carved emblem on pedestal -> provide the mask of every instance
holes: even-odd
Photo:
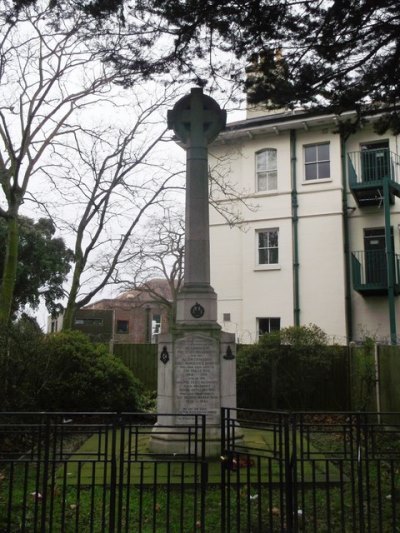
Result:
[[[222,357],[226,360],[231,360],[235,359],[235,357],[232,351],[230,346],[228,346],[226,352],[226,354]]]
[[[205,311],[203,306],[197,302],[196,303],[196,304],[192,306],[191,311],[190,309],[191,315],[195,318],[201,318],[204,314]]]
[[[164,346],[160,355],[160,361],[161,359],[162,363],[167,364],[167,363],[169,360],[169,355],[166,346]]]

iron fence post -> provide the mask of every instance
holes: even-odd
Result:
[[[362,462],[363,458],[362,454],[361,431],[361,426],[360,413],[357,413],[355,418],[356,420],[356,442],[357,464],[357,482],[358,494],[359,516],[359,533],[364,533],[365,529],[364,522],[364,506],[363,483],[363,473]]]
[[[291,462],[290,460],[291,468],[292,490],[292,525],[293,531],[298,531],[298,490],[297,465],[297,446],[300,445],[299,454],[302,460],[302,447],[301,447],[303,440],[303,417],[301,413],[297,415],[292,413],[290,416],[291,434]],[[297,440],[298,435],[300,440],[299,444],[298,444]],[[301,425],[299,422],[299,417],[301,420]]]
[[[125,425],[123,416],[119,415],[117,420],[118,424],[118,429],[120,430],[119,447],[119,469],[118,492],[118,502],[117,525],[117,529],[118,533],[121,533],[122,529],[122,519],[123,501],[124,467],[125,439]]]
[[[112,421],[112,429],[111,452],[111,461],[110,484],[110,500],[109,523],[109,533],[115,533],[116,506],[117,475],[116,456],[116,443],[117,421],[117,415],[114,415]]]
[[[286,507],[285,511],[286,519],[286,532],[293,532],[293,511],[294,513],[293,504],[293,466],[292,462],[293,456],[291,452],[292,450],[290,439],[292,421],[291,423],[292,415],[287,413],[284,418],[284,443],[285,465],[285,499]],[[295,436],[294,432],[293,430],[294,438]]]
[[[48,483],[49,462],[50,452],[50,419],[49,415],[44,414],[45,418],[45,427],[44,444],[43,467],[42,481],[41,498],[41,528],[40,526],[41,533],[46,533],[46,521],[47,505]],[[36,498],[39,498],[38,490],[37,488]],[[40,456],[38,458],[40,463]]]
[[[201,533],[205,533],[205,516],[206,494],[208,478],[208,464],[205,458],[206,451],[205,447],[206,439],[206,415],[202,414],[201,417],[201,422],[202,426],[201,433],[201,506],[200,515]]]
[[[222,407],[221,410],[221,533],[226,533],[226,496],[225,491],[226,477],[225,466],[226,444],[225,440],[226,438],[226,426],[225,428],[226,420],[226,409]]]

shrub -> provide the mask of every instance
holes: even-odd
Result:
[[[53,411],[58,410],[91,411],[136,411],[141,409],[141,397],[143,386],[124,365],[120,360],[108,354],[105,346],[92,344],[82,332],[69,331],[48,335],[38,334],[34,335],[31,329],[25,338],[14,339],[11,345],[11,363],[9,381],[13,381],[13,386],[8,388],[13,391],[7,402],[9,408],[19,410],[42,410]],[[28,329],[19,324],[17,328],[20,332]]]
[[[328,345],[327,335],[315,325],[298,327],[289,327],[276,332],[263,335],[257,344],[242,347],[239,351],[237,362],[237,388],[238,406],[256,409],[293,409],[293,410],[326,408],[327,399],[321,400],[323,391],[327,388],[333,363],[340,353],[337,347]],[[332,408],[333,399],[329,407]]]
[[[140,395],[142,391],[142,385],[124,365],[116,358],[108,354],[103,345],[93,345],[84,334],[76,331],[67,331],[45,337],[43,343],[43,350],[47,355],[49,363],[49,379],[42,389],[39,399],[39,407],[54,410],[88,410],[121,411],[125,410],[134,411],[140,409]]]

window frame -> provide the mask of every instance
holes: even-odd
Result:
[[[79,316],[74,319],[74,325],[77,326],[103,326],[104,322],[103,323],[103,318],[99,318],[95,317],[94,318],[88,317],[79,317]]]
[[[279,268],[279,227],[274,227],[272,228],[264,228],[256,230],[256,267],[263,269],[274,269]],[[270,245],[261,247],[260,244],[260,234],[271,234],[276,232],[277,244],[275,247]],[[260,262],[260,250],[268,250],[268,259],[270,259],[270,254],[272,250],[276,250],[277,256],[276,261]]]
[[[256,317],[256,323],[257,339],[258,339],[263,335],[269,333],[273,331],[280,331],[281,329],[281,317],[275,317]],[[260,320],[268,320],[268,331],[261,332],[260,329]],[[271,321],[279,321],[279,327],[277,330],[276,328],[272,329],[271,328]]]
[[[322,142],[310,143],[303,146],[304,178],[304,183],[313,183],[318,182],[329,181],[332,179],[331,172],[331,158],[330,141]],[[316,159],[311,161],[306,161],[306,150],[309,148],[316,148]],[[319,159],[318,148],[322,146],[328,146],[328,159]],[[319,177],[320,171],[320,164],[326,164],[327,162],[329,165],[329,176]],[[307,178],[307,167],[311,165],[316,165],[316,178]]]
[[[120,335],[124,335],[129,334],[129,320],[123,319],[117,319],[116,322],[116,334]],[[126,324],[126,330],[122,331],[119,328],[119,323],[123,323]]]
[[[255,152],[255,189],[257,193],[266,193],[276,191],[278,190],[277,155],[277,148],[264,148]],[[266,158],[266,168],[263,170],[259,170],[258,165],[258,159],[262,154],[266,154],[268,152],[274,152],[275,156],[275,168],[268,168],[268,158]],[[260,174],[266,174],[266,188],[260,188]],[[270,187],[269,184],[270,178],[273,173],[275,174],[275,187]]]
[[[151,319],[151,332],[152,336],[154,336],[160,334],[161,330],[162,320],[161,313],[153,313]]]

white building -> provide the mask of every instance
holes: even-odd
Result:
[[[346,139],[337,133],[339,122],[356,121],[356,114],[348,112],[340,116],[302,111],[262,114],[252,111],[245,120],[230,124],[210,149],[210,166],[227,180],[237,190],[244,202],[220,200],[221,207],[239,210],[243,224],[232,228],[215,209],[210,214],[211,266],[211,282],[218,296],[219,321],[225,330],[236,333],[238,342],[247,343],[256,341],[260,333],[277,328],[315,323],[335,341],[342,344],[368,335],[389,343],[399,339],[400,325],[398,317],[400,284],[400,166],[398,138],[389,132],[383,135],[375,133],[373,126],[379,114],[370,114],[361,128]]]

